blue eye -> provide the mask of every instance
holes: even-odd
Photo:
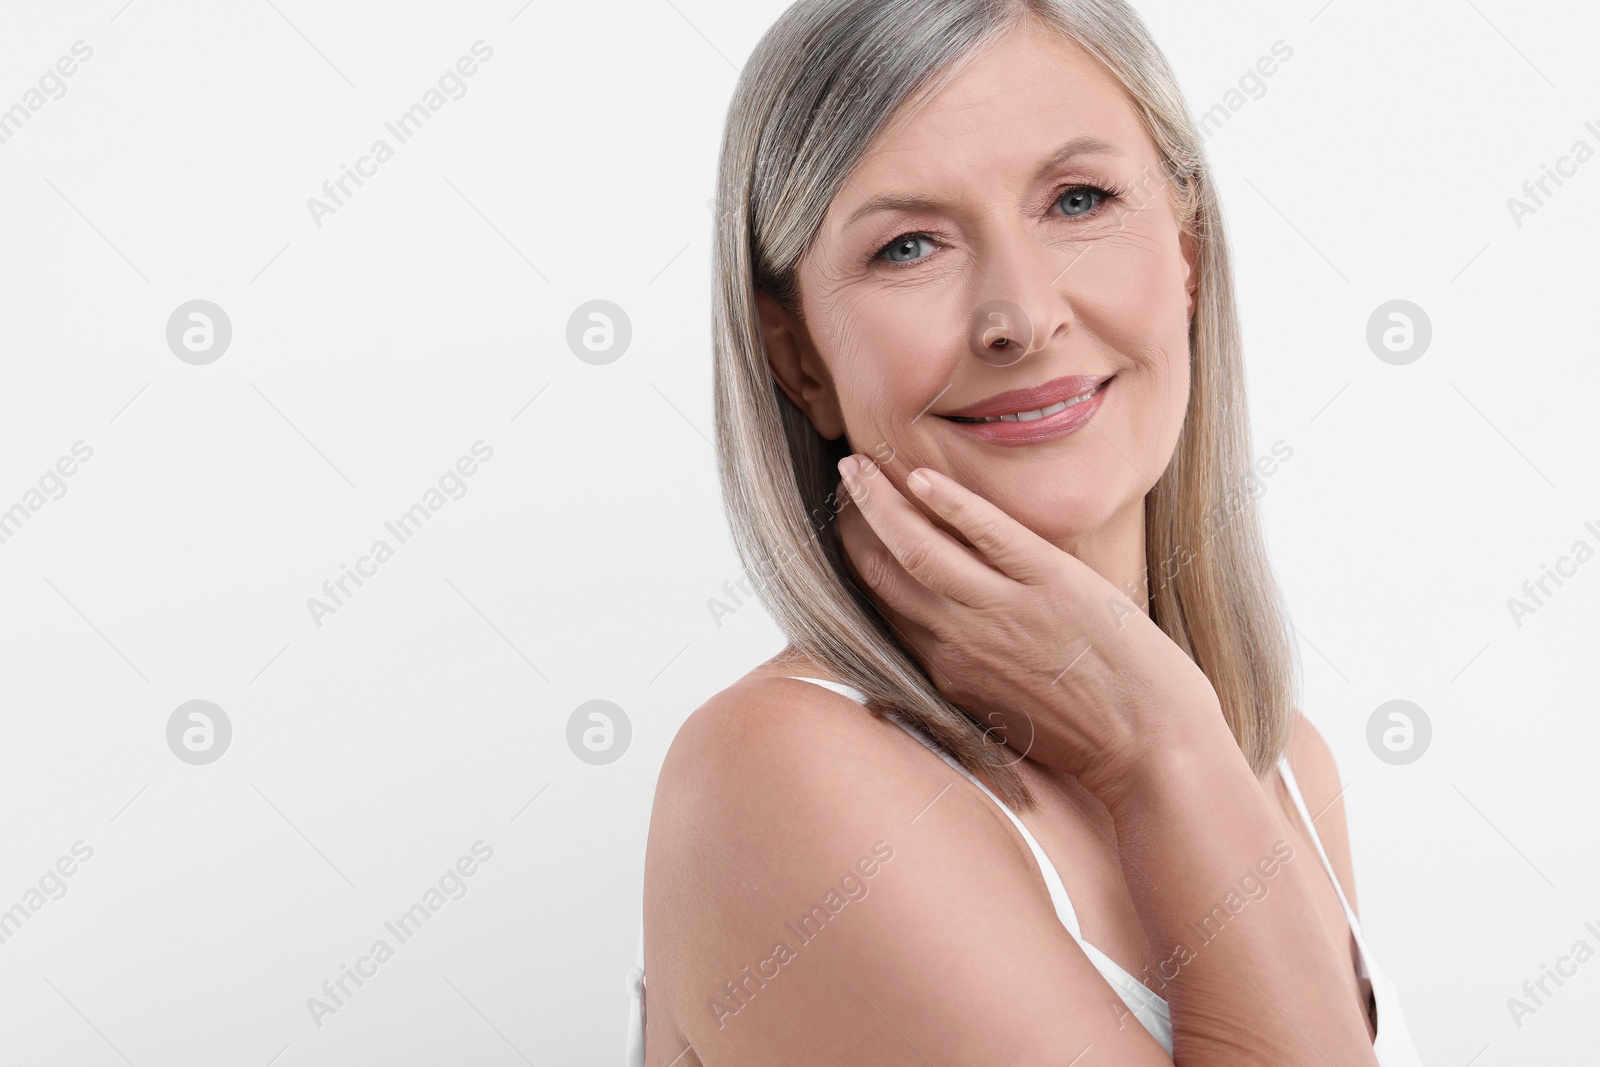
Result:
[[[916,254],[917,244],[932,244],[931,239],[924,234],[905,234],[895,239],[878,251],[879,255],[891,262],[898,263],[914,262],[923,257]]]
[[[1118,199],[1123,195],[1120,189],[1109,189],[1087,184],[1075,184],[1065,188],[1053,203],[1061,206],[1063,217],[1074,218],[1095,216],[1105,201]],[[925,232],[909,232],[896,237],[872,254],[871,261],[883,260],[896,266],[913,265],[929,257],[937,240]],[[919,255],[918,245],[931,246]]]
[[[1057,199],[1056,203],[1062,205],[1064,214],[1072,216],[1090,213],[1108,193],[1106,191],[1093,186],[1074,186]]]

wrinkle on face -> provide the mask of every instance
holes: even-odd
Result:
[[[1189,268],[1159,154],[1121,85],[1077,45],[1026,22],[975,55],[937,92],[916,100],[884,129],[837,194],[798,268],[797,281],[806,336],[829,372],[850,444],[860,453],[886,445],[894,459],[882,467],[897,485],[918,465],[938,469],[994,502],[1025,525],[1064,548],[1089,543],[1114,516],[1128,516],[1169,463],[1188,403]],[[1096,419],[1068,437],[1025,447],[993,446],[930,411],[960,407],[1004,390],[1031,386],[1067,374],[1116,375]],[[1033,349],[1003,366],[979,358],[970,341],[972,317],[986,301],[1009,300],[1024,310],[1033,328]],[[1097,216],[1074,219],[1056,211],[1060,190],[1081,185],[1122,188],[1125,200],[1104,202]],[[872,215],[847,228],[842,224],[861,203],[884,194],[916,194],[942,202],[944,210]],[[903,268],[865,261],[878,247],[904,233],[933,234],[926,259]],[[1096,137],[1117,150],[1083,156],[1035,180],[1040,163],[1059,145],[1078,137]]]

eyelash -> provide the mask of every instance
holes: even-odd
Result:
[[[1060,188],[1051,202],[1052,207],[1069,193],[1080,190],[1086,190],[1099,194],[1099,199],[1094,209],[1088,213],[1062,217],[1072,219],[1095,218],[1104,213],[1102,209],[1107,203],[1120,201],[1126,191],[1116,187],[1104,187],[1088,183],[1073,183]],[[937,237],[924,231],[909,231],[893,238],[872,253],[868,259],[868,264],[881,260],[892,269],[912,267],[924,261],[927,256],[912,261],[898,262],[886,259],[884,254],[894,246],[913,238],[922,238],[937,242]]]

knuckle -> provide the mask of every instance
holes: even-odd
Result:
[[[923,623],[938,650],[942,660],[945,664],[953,663],[960,653],[959,642],[961,635],[950,618],[943,613],[935,613]]]
[[[924,539],[918,539],[906,547],[901,558],[902,566],[914,576],[921,577],[925,572],[930,562],[933,550],[931,544]]]
[[[1004,543],[1004,532],[1001,523],[991,516],[975,520],[970,524],[971,532],[969,536],[975,546],[986,552],[1001,547]]]
[[[870,550],[863,553],[856,563],[857,572],[870,588],[879,589],[886,585],[890,574],[890,566],[888,556],[880,551]]]

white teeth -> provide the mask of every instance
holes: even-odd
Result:
[[[1099,389],[1098,385],[1095,389],[1076,397],[1056,403],[1040,409],[1001,416],[991,416],[979,418],[961,418],[960,421],[984,422],[1002,421],[1015,422],[1031,421],[1054,414],[1068,407],[1082,402],[1094,396]]]

